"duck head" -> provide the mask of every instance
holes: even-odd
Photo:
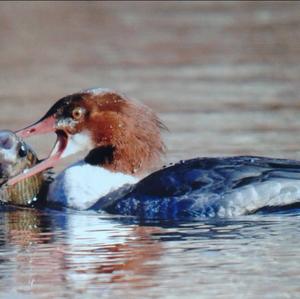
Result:
[[[63,158],[81,152],[88,154],[85,159],[87,163],[104,167],[110,170],[139,176],[146,173],[156,165],[165,149],[160,132],[165,127],[151,110],[143,104],[129,99],[123,95],[111,90],[96,88],[82,91],[65,97],[57,101],[41,119],[32,125],[16,132],[22,138],[53,132],[57,134],[57,140],[48,158],[44,160],[25,174],[20,175],[8,181],[8,185],[13,185],[21,180],[54,166]]]

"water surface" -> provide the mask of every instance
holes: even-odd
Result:
[[[299,247],[300,215],[297,211],[282,214],[247,216],[232,220],[212,220],[188,223],[156,223],[140,224],[129,218],[110,217],[92,212],[71,212],[20,210],[3,214],[1,220],[0,252],[1,256],[0,273],[1,293],[11,298],[77,298],[84,297],[116,298],[120,296],[130,298],[228,298],[234,295],[243,298],[296,298],[299,293],[299,284],[300,272],[298,264],[300,251]]]

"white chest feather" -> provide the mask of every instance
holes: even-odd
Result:
[[[82,210],[91,207],[99,199],[109,193],[121,187],[126,184],[134,184],[139,180],[133,176],[112,172],[98,166],[87,165],[83,160],[72,165],[59,174],[50,186],[48,198],[49,201],[59,202],[69,207]]]

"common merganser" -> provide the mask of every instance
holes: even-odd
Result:
[[[21,138],[54,131],[57,135],[57,141],[49,157],[26,173],[9,180],[8,184],[14,184],[20,181],[55,165],[60,159],[81,151],[89,152],[85,159],[72,165],[59,174],[50,186],[48,200],[74,209],[100,209],[114,214],[131,215],[146,219],[182,219],[198,217],[229,217],[251,213],[266,207],[280,207],[300,202],[300,162],[290,160],[245,156],[218,158],[198,158],[181,162],[157,171],[147,176],[164,152],[164,146],[160,133],[164,126],[150,109],[141,103],[130,100],[125,96],[111,90],[98,88],[82,91],[65,97],[56,102],[42,119],[30,126],[17,132]]]

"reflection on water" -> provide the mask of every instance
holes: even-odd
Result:
[[[213,220],[172,225],[165,223],[140,225],[133,220],[124,218],[113,218],[92,212],[81,212],[37,211],[29,209],[23,209],[4,213],[1,219],[0,252],[1,259],[0,268],[0,285],[2,293],[8,297],[18,295],[41,298],[76,297],[84,295],[114,298],[121,296],[133,298],[182,298],[186,296],[197,298],[201,292],[201,298],[230,298],[229,294],[244,294],[242,298],[257,298],[267,294],[269,298],[284,298],[299,292],[298,285],[300,271],[297,263],[300,252],[299,244],[300,216],[291,213],[249,216],[230,221]]]

